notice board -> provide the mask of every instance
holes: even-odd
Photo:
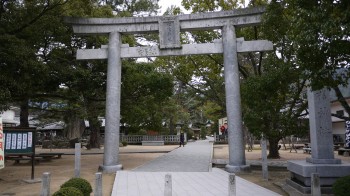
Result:
[[[33,154],[35,149],[35,128],[26,128],[8,127],[4,127],[4,145],[5,155],[8,154]]]
[[[34,164],[36,133],[36,129],[34,128],[9,127],[8,127],[3,127],[4,135],[3,140],[4,138],[4,146],[5,158],[7,154],[8,155],[30,155],[31,157],[31,179],[34,180]]]

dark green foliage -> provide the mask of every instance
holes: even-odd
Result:
[[[350,25],[349,21],[350,19],[349,11],[350,7],[349,1],[340,0],[338,1],[328,1],[324,0],[316,1],[274,0],[267,6],[267,10],[264,16],[264,23],[262,26],[267,39],[273,41],[276,49],[284,61],[293,63],[300,71],[300,78],[309,80],[311,88],[317,90],[325,87],[332,88],[337,91],[338,85],[346,85],[350,77],[349,60],[349,53],[350,45],[348,40]],[[346,101],[342,101],[344,95],[341,92],[336,94],[338,99],[346,112],[350,114],[350,107]],[[348,118],[343,115],[336,117],[347,120]]]
[[[156,65],[152,63],[139,63],[128,61],[123,61],[122,79],[121,109],[122,123],[126,122],[131,127],[128,127],[129,133],[135,133],[141,129],[150,130],[161,130],[161,125],[163,114],[161,113],[163,105],[167,102],[168,98],[172,95],[173,85],[172,75],[158,71]]]
[[[339,196],[350,196],[349,188],[350,186],[350,176],[346,176],[338,179],[337,180],[333,185],[333,188],[332,188],[334,195]]]
[[[78,189],[74,187],[66,187],[62,188],[54,193],[53,196],[84,196],[82,192],[83,191],[81,191]]]
[[[89,196],[92,191],[92,188],[89,182],[86,180],[82,178],[72,178],[66,182],[62,185],[61,184],[61,188],[68,187],[74,187],[78,189],[82,192],[84,196]]]
[[[123,146],[127,146],[128,145],[127,141],[123,141],[121,142]]]

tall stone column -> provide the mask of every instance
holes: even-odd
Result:
[[[109,34],[108,57],[107,84],[106,95],[106,120],[105,129],[104,152],[104,158],[103,165],[99,166],[101,170],[107,173],[115,172],[122,169],[122,166],[119,162],[119,153],[120,113],[121,82],[121,48],[121,37],[119,32],[112,32]]]
[[[306,159],[307,162],[318,164],[340,164],[342,160],[338,159],[334,159],[333,140],[331,115],[329,90],[325,88],[317,91],[312,91],[309,87],[307,94],[308,99],[309,115],[310,131],[311,147],[312,151],[311,156]]]
[[[305,194],[310,194],[312,187],[312,174],[318,172],[322,194],[328,194],[332,193],[332,184],[340,177],[345,176],[350,174],[350,164],[346,162],[342,164],[341,159],[334,158],[332,127],[329,90],[325,88],[316,91],[308,90],[307,94],[308,100],[310,131],[311,147],[311,157],[307,157],[306,160],[289,160],[287,163],[287,168],[291,173],[291,178],[286,181],[288,185]]]
[[[229,164],[225,167],[227,171],[231,173],[236,172],[246,171],[250,169],[249,165],[246,165],[245,155],[244,148],[244,137],[242,129],[241,99],[240,94],[240,84],[238,63],[237,56],[237,41],[235,31],[235,26],[228,24],[222,28],[223,40],[224,66],[225,87],[226,95],[226,104],[228,127],[229,160]]]

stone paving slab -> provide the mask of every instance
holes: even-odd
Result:
[[[221,196],[228,195],[229,173],[213,167],[212,172],[144,172],[122,171],[118,171],[116,177],[113,188],[112,196],[164,196],[165,176],[167,174],[171,174],[172,178],[172,196]],[[254,195],[265,196],[271,196],[280,195],[269,190],[236,176],[236,182],[237,196],[250,196]]]

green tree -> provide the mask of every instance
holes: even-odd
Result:
[[[286,0],[282,1],[271,1],[268,7],[266,15],[266,22],[271,26],[269,34],[277,32],[278,36],[277,39],[288,39],[292,47],[295,47],[294,51],[290,51],[290,55],[294,55],[294,61],[303,71],[303,77],[311,81],[311,87],[316,90],[325,87],[331,88],[335,91],[339,101],[347,113],[350,114],[350,107],[339,89],[339,85],[348,85],[348,79],[350,78],[349,61],[349,56],[350,43],[349,45],[350,27],[349,22],[350,16],[348,11],[350,10],[350,2],[341,0],[337,1],[295,1]],[[349,117],[337,114],[332,115],[345,120],[349,120]],[[278,22],[274,20],[278,18]],[[340,68],[343,71],[339,72]],[[285,32],[283,34],[278,32]]]
[[[1,32],[0,38],[1,42],[0,51],[3,57],[0,63],[2,72],[0,79],[3,90],[0,95],[2,108],[17,102],[21,104],[21,126],[28,126],[29,109],[41,111],[36,113],[46,122],[51,120],[64,119],[67,125],[67,135],[71,138],[81,136],[84,127],[82,125],[83,119],[88,119],[90,123],[90,130],[92,134],[90,143],[92,147],[98,146],[99,125],[98,116],[103,115],[105,98],[106,62],[98,61],[77,61],[75,57],[76,49],[84,47],[97,47],[107,42],[106,37],[87,37],[74,35],[70,27],[63,22],[63,16],[92,17],[113,17],[111,7],[102,1],[92,0],[82,0],[68,1],[50,0],[48,1],[32,1],[28,2],[16,1],[1,1],[2,8],[0,12]],[[120,5],[126,3],[133,8],[118,12],[119,16],[128,15],[126,11],[130,11],[129,15],[147,10],[148,1],[116,2]],[[122,42],[135,43],[134,38],[125,35]],[[154,6],[148,10],[154,10]]]
[[[157,70],[157,66],[153,63],[139,63],[132,61],[128,62],[124,61],[122,72],[122,83],[121,106],[121,119],[122,123],[126,123],[130,126],[129,130],[136,132],[141,129],[152,130],[161,130],[163,117],[162,111],[168,102],[168,98],[171,97],[173,87],[172,76]]]
[[[274,62],[268,63],[269,66],[265,65],[265,69],[262,75],[248,77],[243,83],[242,88],[242,98],[244,114],[244,124],[248,127],[249,131],[259,138],[260,138],[262,132],[269,142],[269,158],[279,158],[278,145],[279,140],[286,136],[295,135],[301,137],[306,135],[307,127],[305,123],[300,123],[302,115],[307,106],[303,92],[304,86],[299,77],[298,76],[299,73],[297,69],[289,64],[286,64],[275,58]]]
[[[267,7],[267,12],[265,13],[262,31],[267,39],[273,41],[275,46],[275,53],[267,57],[271,59],[267,65],[275,64],[279,61],[277,69],[285,69],[285,72],[280,74],[280,81],[290,88],[298,87],[295,92],[300,92],[301,89],[306,87],[305,82],[307,80],[311,81],[311,87],[315,90],[325,87],[330,87],[334,89],[340,102],[348,113],[350,108],[339,90],[338,85],[345,85],[349,77],[349,71],[343,71],[340,76],[336,74],[338,69],[349,66],[348,44],[345,38],[349,36],[348,15],[345,10],[350,6],[344,1],[319,1],[315,2],[299,1],[286,1],[272,1]],[[293,122],[289,127],[285,127],[289,120],[293,120],[295,125],[306,105],[306,98],[300,99],[297,94],[279,92],[286,98],[285,108],[277,107],[280,115],[286,124],[277,124],[279,128],[282,125],[284,131],[289,134],[299,134],[289,131],[293,126]],[[295,75],[289,84],[283,82],[286,75]],[[293,117],[284,114],[287,108],[297,114]],[[275,95],[281,88],[271,84],[274,88],[270,95]],[[277,150],[272,150],[270,144],[270,155]],[[271,108],[275,108],[278,104],[271,104]],[[346,117],[332,114],[341,118],[346,119]],[[307,127],[303,127],[296,130],[303,130]],[[260,119],[257,115],[255,120]],[[271,56],[276,60],[272,61]],[[275,128],[275,133],[281,133],[278,132]]]
[[[269,157],[279,157],[278,150],[278,141],[285,136],[292,134],[298,134],[304,129],[296,128],[298,120],[305,105],[302,98],[302,91],[304,83],[298,76],[299,71],[291,61],[293,57],[292,55],[281,58],[274,53],[269,53],[266,55],[261,52],[256,53],[246,53],[238,55],[239,64],[239,68],[241,76],[242,91],[243,113],[243,117],[248,130],[259,136],[263,133],[267,136],[270,144],[270,151]],[[206,110],[208,116],[223,117],[226,112],[223,76],[223,62],[222,55],[206,55],[204,56],[192,56],[173,59],[168,62],[176,78],[180,80],[194,90],[199,96],[195,99],[203,101],[201,106],[209,103],[219,110]],[[233,1],[210,1],[184,0],[182,3],[186,9],[190,9],[194,12],[201,12],[219,10],[226,10],[235,9],[243,6],[243,2]],[[210,42],[221,37],[220,31],[202,31],[200,32],[191,32],[190,41],[183,41],[188,42],[202,43]],[[237,37],[243,37],[247,40],[256,39],[266,39],[267,35],[263,32],[261,27],[250,27],[236,29]],[[267,1],[251,1],[249,6],[255,6],[266,5]],[[283,44],[283,42],[278,42],[281,46],[277,49],[287,50],[291,52],[293,48],[288,48],[288,44]],[[271,81],[278,82],[271,88]],[[294,72],[286,77],[286,72]],[[192,80],[194,77],[198,81]],[[220,109],[222,113],[220,116]]]
[[[50,1],[46,2],[38,1],[29,1],[24,3],[23,1],[1,1],[0,18],[0,36],[1,44],[0,49],[2,57],[0,61],[1,69],[1,86],[4,90],[6,100],[1,100],[4,105],[15,104],[19,105],[21,109],[20,120],[20,126],[25,127],[29,126],[28,120],[29,108],[28,104],[31,99],[42,96],[46,93],[55,91],[58,88],[59,82],[58,76],[53,73],[45,56],[45,45],[50,36],[52,25],[56,20],[51,20],[53,15],[57,14],[57,10],[61,8],[67,1]]]

